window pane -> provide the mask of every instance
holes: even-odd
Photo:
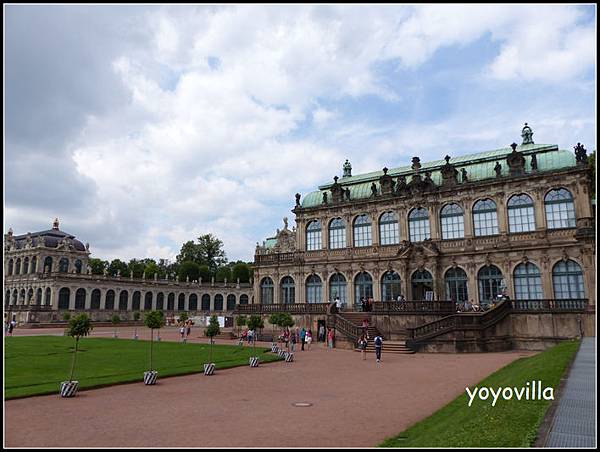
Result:
[[[329,248],[333,249],[346,248],[346,238],[345,223],[341,218],[337,218],[330,223],[329,230]]]

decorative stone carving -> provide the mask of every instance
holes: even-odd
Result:
[[[351,177],[352,175],[351,173],[352,167],[348,159],[347,158],[343,166],[343,178],[347,177]]]
[[[468,176],[466,168],[463,168],[461,169],[462,183],[464,183],[468,182]]]
[[[396,191],[395,189],[396,194],[403,196],[403,195],[407,195],[409,192],[408,185],[407,185],[405,176],[401,175],[403,176],[399,176],[396,185]]]
[[[521,135],[523,139],[522,145],[534,144],[534,142],[532,138],[533,134],[533,130],[529,127],[527,123],[525,123],[524,127],[523,127]]]
[[[334,178],[334,183],[331,187],[330,189],[332,194],[332,201],[335,203],[339,203],[343,201],[344,191],[345,191],[343,187],[338,182],[338,178],[336,175]]]
[[[301,196],[300,193],[296,193],[295,197],[296,201],[296,207],[300,207],[300,200]]]
[[[496,174],[496,178],[500,178],[502,176],[501,172],[502,168],[501,164],[498,162],[496,162],[494,169],[494,170]]]
[[[435,190],[436,187],[434,182],[431,178],[431,172],[426,170],[425,175],[425,180],[424,178],[422,187],[423,191],[430,191]]]
[[[373,197],[377,196],[377,187],[375,183],[373,182],[371,186],[371,196]]]
[[[345,191],[345,196],[347,201],[350,201],[351,199],[351,195],[350,190],[348,187]]]
[[[411,167],[416,174],[418,174],[420,170],[421,166],[419,157],[413,157],[412,160],[412,165]]]
[[[531,169],[533,172],[537,171],[538,169],[537,157],[535,153],[531,155],[531,163],[530,161]]]
[[[525,174],[525,159],[522,152],[519,152],[516,150],[517,144],[512,142],[511,146],[513,150],[507,157],[507,163],[509,167],[509,171],[511,176],[519,176]]]
[[[389,175],[387,174],[388,172],[388,168],[384,166],[383,171],[384,173],[379,179],[381,190],[381,194],[384,195],[389,195],[393,194],[394,190],[394,182],[393,178]]]
[[[587,156],[587,151],[581,143],[577,143],[577,144],[574,148],[575,152],[576,160],[578,164],[587,164],[588,157]]]
[[[325,204],[329,203],[328,202],[327,192],[324,192],[323,195],[323,199],[322,203]]]

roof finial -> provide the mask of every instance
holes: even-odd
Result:
[[[8,231],[8,236],[12,236],[13,234],[13,229],[10,227]]]
[[[53,225],[53,229],[55,230],[59,230],[59,222],[58,218],[55,218]]]
[[[521,137],[522,135],[523,140],[522,145],[534,144],[532,137],[533,133],[532,129],[529,127],[527,123],[525,123],[524,128],[523,126]]]

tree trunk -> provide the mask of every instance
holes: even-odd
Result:
[[[151,337],[150,354],[150,368],[151,372],[153,370],[152,361],[153,342],[153,329],[151,329]]]
[[[69,380],[71,382],[73,378],[75,365],[77,351],[78,349],[78,343],[79,339],[77,336],[76,340],[76,344],[73,356],[71,372]]]

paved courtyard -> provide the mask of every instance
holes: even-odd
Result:
[[[377,365],[372,354],[363,362],[359,353],[347,350],[327,350],[320,344],[314,344],[311,351],[297,352],[295,363],[277,362],[253,368],[247,366],[219,371],[209,378],[201,374],[160,379],[156,386],[144,386],[142,382],[84,391],[72,399],[62,399],[55,395],[5,401],[5,442],[8,447],[91,447],[95,446],[162,447],[270,447],[371,447],[433,413],[488,375],[529,352],[511,352],[482,354],[432,354],[394,355],[383,353],[382,363]],[[16,330],[16,334],[60,334],[60,330]],[[161,334],[164,340],[177,340],[177,329],[167,328]],[[111,337],[112,328],[98,328],[93,335],[99,337]],[[119,328],[120,337],[132,338],[133,328]],[[311,407],[295,407],[295,402],[309,402]],[[139,330],[143,340],[147,330]],[[191,336],[200,336],[197,328]],[[195,337],[194,342],[207,340]]]

